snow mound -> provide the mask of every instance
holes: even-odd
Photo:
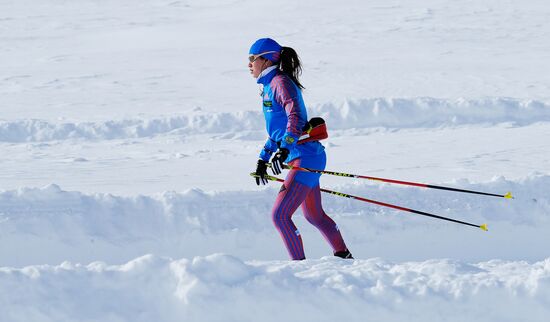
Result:
[[[315,321],[364,321],[367,316],[369,320],[390,321],[423,321],[432,320],[459,321],[483,319],[489,321],[520,321],[528,314],[530,322],[545,321],[549,313],[550,283],[550,259],[534,262],[494,260],[472,264],[444,259],[415,262],[394,263],[377,258],[349,261],[330,257],[299,262],[279,261],[259,261],[247,262],[230,255],[214,254],[208,256],[177,260],[149,255],[143,256],[121,265],[109,265],[103,262],[94,262],[88,265],[72,264],[30,266],[22,268],[0,268],[0,289],[11,291],[0,293],[0,303],[3,308],[1,315],[3,321],[181,321],[280,321],[284,319],[311,321],[311,314],[316,313]]]
[[[92,140],[105,140],[149,137],[174,131],[180,134],[223,133],[230,131],[236,131],[242,128],[260,130],[262,125],[258,121],[260,114],[252,112],[240,112],[224,113],[202,114],[191,111],[190,115],[151,119],[134,119],[112,120],[100,123],[94,122],[66,123],[57,124],[42,120],[29,120],[7,121],[0,122],[0,142],[39,142],[57,140],[79,139]]]
[[[146,253],[182,257],[224,252],[251,259],[286,258],[269,216],[278,186],[256,191],[206,192],[194,189],[179,193],[169,192],[151,196],[144,195],[125,197],[108,194],[88,194],[66,191],[55,185],[42,188],[23,188],[0,193],[0,226],[3,232],[0,236],[0,265],[29,265],[35,263],[52,263],[63,261],[128,260]],[[490,232],[486,233],[478,229],[326,194],[323,199],[324,208],[335,220],[359,256],[380,256],[385,252],[385,258],[425,258],[421,251],[426,251],[426,256],[444,256],[451,247],[459,259],[489,259],[499,253],[501,259],[544,259],[544,249],[534,247],[524,248],[527,243],[547,243],[549,237],[542,233],[547,226],[550,230],[550,200],[544,190],[550,183],[550,176],[532,176],[519,181],[509,181],[499,177],[487,183],[470,183],[465,180],[457,181],[453,186],[473,190],[500,192],[513,191],[516,198],[512,200],[407,187],[366,183],[336,187],[334,190],[348,193],[477,224],[488,223]],[[307,238],[320,235],[305,222],[299,210],[294,218],[306,239],[310,256],[318,257],[330,254],[324,242],[308,242]],[[403,240],[412,239],[404,244],[384,242],[398,237]],[[407,249],[420,242],[413,254],[421,257],[411,257]],[[504,248],[501,242],[515,239],[514,244]],[[469,241],[461,241],[462,248],[452,244],[467,237]]]
[[[347,100],[342,104],[323,104],[312,109],[314,113],[325,117],[329,122],[330,126],[336,129],[375,127],[404,128],[424,128],[461,125],[480,124],[512,123],[518,125],[528,125],[533,123],[550,121],[550,105],[534,100],[521,100],[503,97],[472,99],[440,99],[425,97],[417,98],[375,98],[352,100]]]
[[[177,234],[195,232],[210,234],[236,230],[255,231],[272,228],[271,224],[257,214],[269,213],[279,185],[258,191],[241,191],[205,192],[198,189],[192,189],[181,193],[169,192],[151,196],[142,195],[130,197],[116,196],[109,194],[86,194],[79,192],[63,191],[57,184],[42,188],[21,188],[17,190],[0,192],[0,218],[4,226],[9,225],[34,234],[46,233],[69,234],[77,229],[82,234],[107,238],[112,241],[137,238],[153,238],[160,230],[164,234]],[[543,187],[550,185],[550,176],[532,176],[519,181],[508,181],[501,177],[487,183],[470,183],[466,180],[460,180],[452,185],[462,189],[499,192],[513,191],[515,199],[494,198],[475,195],[385,184],[360,183],[338,186],[333,190],[418,209],[428,209],[435,212],[443,212],[447,215],[467,213],[470,220],[487,221],[506,221],[518,224],[533,225],[550,220],[550,200]],[[324,195],[324,207],[328,212],[337,214],[352,213],[361,215],[395,213],[395,210],[331,195]]]
[[[396,99],[390,98],[372,98],[359,100],[346,100],[343,104],[329,103],[311,107],[310,116],[323,116],[332,130],[375,127],[404,128],[423,128],[477,124],[510,123],[521,126],[539,122],[550,122],[550,106],[540,101],[532,100],[521,100],[508,98],[464,99],[453,100],[429,98]],[[74,139],[95,140],[106,140],[148,137],[171,132],[182,135],[231,133],[246,131],[263,131],[262,115],[260,111],[247,111],[206,113],[198,109],[183,115],[159,118],[111,120],[103,122],[53,123],[42,120],[30,119],[0,122],[0,142],[37,142]]]

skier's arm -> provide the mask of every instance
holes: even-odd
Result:
[[[291,151],[297,143],[302,131],[303,124],[300,124],[300,114],[301,112],[298,93],[296,87],[288,77],[277,77],[272,84],[273,91],[275,100],[282,106],[284,107],[288,120],[286,127],[286,131],[281,141],[280,148],[285,148]]]
[[[265,161],[268,162],[271,157],[272,154],[276,151],[278,147],[276,141],[268,137],[268,138],[259,156],[260,159]]]

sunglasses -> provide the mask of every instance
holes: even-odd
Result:
[[[268,51],[255,55],[250,55],[249,58],[249,62],[251,63],[255,62],[258,58],[264,55],[272,53],[279,53],[276,51]]]

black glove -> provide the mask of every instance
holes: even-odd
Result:
[[[268,179],[265,177],[267,174],[267,162],[261,159],[259,159],[257,163],[257,167],[255,173],[257,175],[255,178],[257,185],[260,185],[260,181],[262,185],[266,185],[268,183]]]
[[[277,175],[281,173],[283,168],[283,163],[287,158],[289,154],[289,150],[285,148],[280,148],[275,154],[271,160],[271,167],[274,174]]]

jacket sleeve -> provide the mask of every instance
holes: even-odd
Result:
[[[300,136],[301,136],[303,124],[300,123],[300,119],[305,119],[305,117],[301,117],[300,100],[297,88],[290,78],[283,76],[274,78],[271,87],[273,91],[274,98],[280,105],[284,107],[288,120],[286,127],[286,131],[282,139],[280,147],[291,150],[295,147]]]
[[[269,137],[266,142],[263,149],[262,149],[260,153],[259,158],[267,162],[269,162],[271,155],[277,150],[278,146],[276,142],[277,141],[275,141]]]

